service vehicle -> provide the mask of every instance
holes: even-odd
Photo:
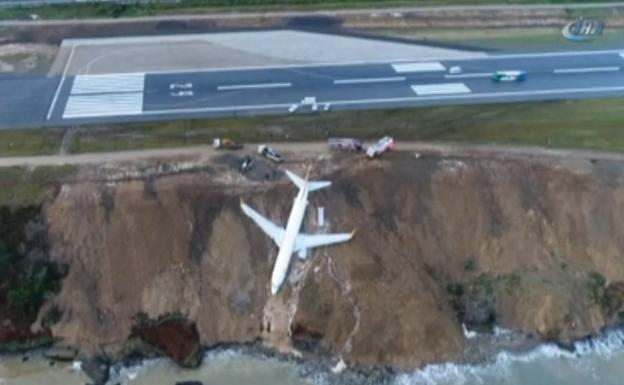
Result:
[[[235,141],[228,138],[215,138],[213,141],[213,147],[216,149],[237,150],[243,148],[243,145],[236,142]]]
[[[498,82],[518,82],[526,80],[526,71],[514,70],[512,71],[496,71],[492,76],[492,80]]]
[[[283,161],[283,157],[276,151],[272,148],[266,145],[262,144],[258,146],[258,154],[267,158],[273,161],[274,162],[279,163]]]
[[[253,165],[253,160],[250,155],[246,155],[243,159],[242,163],[241,164],[241,172],[245,173],[246,172],[252,169]]]
[[[361,151],[364,149],[364,145],[362,141],[358,139],[352,138],[332,138],[328,139],[329,150],[344,151]]]
[[[368,147],[366,151],[366,156],[371,159],[379,157],[386,152],[391,150],[394,146],[394,142],[393,138],[389,136],[385,136],[378,141],[374,144]]]

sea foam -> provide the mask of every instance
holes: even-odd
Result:
[[[509,378],[512,373],[513,366],[521,364],[542,363],[552,360],[564,360],[572,366],[579,369],[594,370],[591,364],[585,368],[579,366],[583,358],[593,357],[608,360],[618,354],[624,353],[624,330],[610,330],[600,336],[576,342],[570,350],[563,349],[555,344],[548,343],[542,344],[527,352],[517,353],[503,351],[497,354],[493,362],[482,365],[474,365],[447,363],[429,365],[419,370],[409,373],[397,375],[394,385],[440,385],[444,384],[463,385],[499,383],[501,379]],[[509,332],[502,329],[496,330],[497,335]]]

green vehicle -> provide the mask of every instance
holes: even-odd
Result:
[[[526,80],[526,71],[520,71],[514,70],[516,71],[496,71],[492,76],[492,80],[498,82],[518,82]]]

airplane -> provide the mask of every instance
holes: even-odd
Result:
[[[310,234],[300,233],[308,201],[308,193],[314,191],[331,186],[331,181],[309,181],[309,171],[304,179],[289,171],[285,171],[287,175],[299,189],[293,204],[286,228],[280,226],[267,219],[247,205],[241,199],[241,207],[244,213],[254,221],[276,244],[279,248],[271,279],[271,294],[275,295],[279,290],[286,277],[292,254],[296,252],[301,259],[305,259],[309,249],[348,241],[354,236],[355,232],[334,234]]]

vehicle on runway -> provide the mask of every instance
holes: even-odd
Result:
[[[512,71],[496,71],[492,76],[492,80],[498,82],[518,82],[526,80],[526,72],[519,70],[514,70]]]
[[[453,66],[449,68],[449,73],[452,74],[458,74],[462,73],[462,68],[459,66]]]
[[[274,295],[278,292],[286,277],[290,262],[293,253],[297,253],[300,259],[305,259],[309,249],[344,242],[351,240],[355,232],[334,234],[310,234],[300,233],[308,203],[308,193],[314,191],[331,186],[330,181],[309,181],[309,170],[304,180],[290,171],[286,171],[287,176],[300,189],[294,201],[290,215],[285,228],[272,222],[241,201],[241,207],[244,213],[254,221],[276,244],[279,248],[271,279],[271,294]]]
[[[262,144],[257,147],[258,154],[259,154],[273,161],[273,162],[280,163],[283,161],[283,157],[276,151],[272,148],[263,144]]]

